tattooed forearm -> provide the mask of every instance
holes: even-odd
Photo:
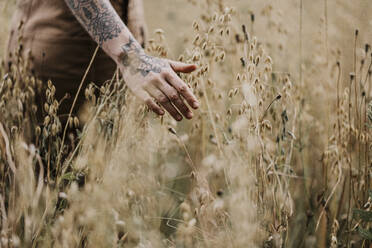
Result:
[[[161,59],[147,55],[145,53],[140,45],[130,36],[129,42],[121,47],[122,51],[120,58],[120,60],[124,66],[128,68],[130,73],[133,75],[139,73],[145,78],[150,72],[159,73],[163,70],[162,69],[167,67],[168,65]]]
[[[109,40],[113,39],[119,36],[123,29],[124,25],[113,8],[111,4],[108,0],[65,0],[67,4],[74,14],[84,27],[99,45],[101,45],[105,42]]]

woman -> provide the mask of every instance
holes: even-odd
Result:
[[[164,114],[163,107],[178,121],[182,120],[181,114],[187,118],[192,118],[192,113],[186,105],[183,98],[194,108],[198,108],[198,103],[192,92],[176,74],[176,72],[190,72],[195,70],[195,66],[166,60],[147,55],[142,48],[145,40],[145,25],[143,11],[142,0],[125,0],[121,1],[97,0],[25,0],[19,1],[17,10],[13,18],[8,49],[9,53],[7,60],[9,67],[16,60],[11,54],[17,47],[17,41],[21,36],[23,57],[31,51],[32,57],[32,72],[39,78],[45,81],[51,79],[57,88],[56,97],[60,100],[68,93],[73,96],[76,94],[78,86],[98,43],[102,49],[98,53],[91,68],[86,81],[100,84],[112,77],[116,68],[120,69],[127,84],[134,94],[142,100],[155,112],[160,115]],[[60,114],[65,114],[69,112],[73,98],[72,96],[60,107]]]

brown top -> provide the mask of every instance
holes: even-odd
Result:
[[[18,45],[18,40],[21,35],[22,39],[22,55],[25,56],[30,50],[33,58],[31,67],[36,76],[44,80],[51,79],[56,86],[57,90],[57,99],[62,98],[67,92],[74,95],[82,78],[97,45],[80,24],[69,9],[64,0],[19,0],[17,4],[17,9],[13,17],[11,25],[11,31],[8,48],[8,52],[14,52]],[[141,42],[144,37],[140,37],[145,28],[143,15],[142,0],[129,0],[129,10],[128,7],[128,0],[116,0],[112,2],[114,7],[122,18],[129,21],[127,25],[137,39]],[[100,50],[91,69],[87,79],[87,83],[92,82],[99,84],[111,78],[116,68],[116,64],[102,51]],[[6,61],[10,64],[14,62],[12,57],[7,56]],[[19,31],[18,27],[22,21],[23,26]],[[123,12],[128,9],[128,14]]]

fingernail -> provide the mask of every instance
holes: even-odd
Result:
[[[194,102],[193,105],[194,108],[198,108],[200,106],[198,102]]]
[[[181,121],[183,119],[182,116],[178,115],[177,117],[176,115],[176,119],[177,121]]]
[[[159,113],[161,114],[159,115],[164,115],[166,113],[162,110],[161,109]]]
[[[193,113],[192,112],[188,112],[187,114],[187,118],[190,119],[192,119],[193,115]]]

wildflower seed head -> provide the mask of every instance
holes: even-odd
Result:
[[[74,124],[75,128],[79,128],[80,125],[79,120],[75,115],[73,122],[74,122]]]

